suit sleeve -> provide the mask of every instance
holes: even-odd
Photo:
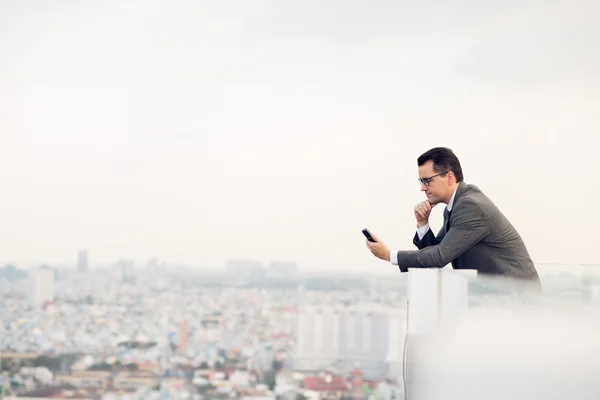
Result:
[[[421,249],[441,243],[445,233],[445,229],[441,228],[437,236],[434,236],[430,228],[420,241],[418,235],[416,232],[413,241],[414,245],[419,249]]]
[[[458,204],[454,210],[451,222],[451,227],[445,235],[443,235],[439,243],[435,244],[436,239],[431,232],[428,232],[429,237],[424,237],[417,246],[427,243],[431,245],[412,251],[398,251],[397,256],[398,266],[402,272],[407,272],[409,268],[442,268],[453,260],[461,255],[486,237],[490,231],[490,221],[486,220],[485,215],[478,204],[470,199],[465,199]]]

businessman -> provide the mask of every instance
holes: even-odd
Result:
[[[417,222],[417,230],[413,242],[419,250],[405,251],[391,251],[387,245],[374,235],[375,242],[367,241],[367,245],[372,253],[377,257],[398,266],[401,272],[406,272],[412,268],[442,268],[451,262],[453,269],[476,269],[480,275],[498,276],[539,283],[539,277],[525,245],[519,234],[509,221],[480,189],[463,181],[463,174],[460,162],[452,150],[442,147],[436,147],[422,154],[417,160],[421,191],[425,193],[427,199],[416,206],[414,211]],[[445,204],[443,226],[435,236],[427,222],[432,209],[439,203]]]

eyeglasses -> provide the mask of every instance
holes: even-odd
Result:
[[[419,178],[418,181],[422,184],[420,185],[429,186],[430,184],[430,183],[435,177],[444,175],[451,171],[447,171],[445,172],[440,173],[430,176],[431,177]]]

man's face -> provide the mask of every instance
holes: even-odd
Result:
[[[419,178],[421,181],[421,191],[425,192],[427,198],[431,204],[437,204],[444,201],[450,189],[448,175],[444,174],[445,171],[436,172],[433,167],[433,161],[428,161],[419,167]]]

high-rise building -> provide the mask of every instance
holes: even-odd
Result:
[[[357,367],[361,369],[368,379],[384,379],[390,377],[397,377],[399,363],[401,366],[401,353],[405,325],[404,320],[397,309],[391,307],[377,306],[351,307],[345,308],[333,306],[314,307],[299,308],[297,319],[297,344],[294,367],[301,370],[313,370],[335,368],[347,374]]]
[[[311,370],[329,367],[338,360],[340,354],[339,335],[339,322],[341,310],[337,307],[303,307],[298,310],[297,319],[297,345],[295,359],[295,368],[302,370]]]
[[[261,282],[266,278],[266,271],[261,261],[246,259],[248,260],[241,259],[236,260],[228,260],[225,267],[227,272],[232,280],[238,283]]]
[[[30,303],[34,309],[40,309],[45,304],[54,300],[54,289],[55,271],[47,267],[40,267],[30,272]]]
[[[239,275],[250,275],[251,272],[257,270],[263,271],[264,269],[262,262],[256,260],[246,259],[237,259],[233,260],[227,260],[225,267],[227,272],[232,274]]]
[[[397,379],[402,376],[404,369],[405,348],[404,348],[407,329],[407,312],[406,308],[397,308],[388,314],[388,342],[386,359],[388,366],[388,378],[393,379]]]
[[[268,278],[275,279],[295,279],[298,275],[298,269],[297,264],[294,262],[273,261],[269,265],[267,269],[267,274]]]
[[[125,259],[121,259],[117,262],[116,266],[120,274],[122,283],[131,284],[136,284],[135,268],[135,264],[134,260]]]
[[[186,318],[185,317],[180,328],[180,336],[179,340],[180,340],[178,348],[178,351],[182,352],[186,350],[189,346],[189,326],[188,319]]]
[[[78,256],[77,267],[78,272],[86,272],[89,270],[88,259],[88,251],[86,250],[82,250],[78,252]]]

